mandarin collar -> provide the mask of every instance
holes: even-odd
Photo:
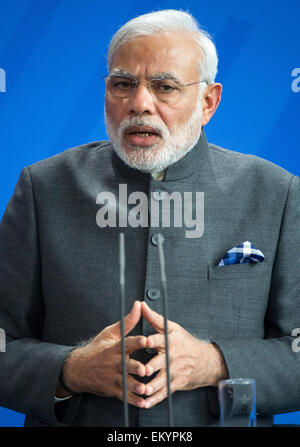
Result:
[[[195,146],[182,158],[167,168],[165,172],[164,179],[159,182],[166,182],[180,180],[189,177],[195,173],[199,172],[199,168],[203,165],[207,157],[208,150],[209,150],[204,128],[202,128],[201,136]],[[150,182],[154,180],[150,173],[145,173],[129,166],[124,163],[113,149],[113,163],[120,172],[127,177],[135,178],[146,182]]]

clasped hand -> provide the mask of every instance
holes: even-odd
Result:
[[[164,320],[163,316],[155,312],[144,302],[136,301],[130,313],[125,317],[124,324],[125,336],[129,333],[143,316],[152,325],[156,333],[147,337],[143,336],[127,336],[125,340],[127,379],[127,398],[129,403],[140,408],[149,408],[155,405],[167,397],[166,357],[165,350]],[[71,354],[64,367],[64,379],[68,386],[76,392],[88,392],[99,395],[115,397],[123,401],[122,363],[120,321],[103,330],[85,346],[75,349]],[[213,344],[197,339],[175,322],[168,320],[169,359],[170,369],[170,382],[171,392],[194,389],[201,386],[216,385],[222,374],[220,367],[220,355]],[[156,348],[157,354],[146,365],[130,357],[130,353],[143,348]],[[156,376],[146,384],[140,382],[131,375],[143,377],[150,376],[157,371]]]

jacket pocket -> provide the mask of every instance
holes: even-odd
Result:
[[[264,273],[267,267],[267,261],[256,263],[252,263],[236,264],[221,266],[214,266],[208,265],[208,279],[222,280],[238,278],[245,277],[245,278],[260,275]]]
[[[215,337],[221,337],[230,338],[238,336],[245,337],[255,334],[259,337],[263,332],[263,321],[269,284],[267,271],[268,264],[265,262],[254,264],[237,264],[226,266],[208,266],[208,271],[209,316],[212,332]]]

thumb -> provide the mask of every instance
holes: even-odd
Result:
[[[129,314],[126,315],[124,319],[124,335],[127,335],[136,325],[139,321],[141,316],[141,302],[136,300]],[[106,334],[110,339],[110,337],[118,339],[122,338],[121,337],[121,321],[119,321],[106,328]]]
[[[154,311],[143,301],[141,304],[141,309],[142,315],[151,325],[158,333],[164,333],[164,317],[160,314]],[[174,324],[172,321],[168,320],[168,332],[170,332],[173,328]]]

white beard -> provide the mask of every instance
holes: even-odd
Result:
[[[105,120],[107,133],[112,142],[114,150],[121,159],[129,166],[144,172],[156,173],[162,171],[186,155],[195,145],[200,137],[201,133],[202,114],[201,91],[195,109],[190,117],[184,124],[176,127],[170,132],[168,127],[163,123],[157,124],[150,119],[145,117],[134,117],[130,119],[123,120],[117,130],[111,121],[105,110]],[[160,143],[148,147],[127,145],[131,150],[126,151],[123,145],[124,132],[128,126],[150,126],[156,129],[160,133],[161,137]]]

